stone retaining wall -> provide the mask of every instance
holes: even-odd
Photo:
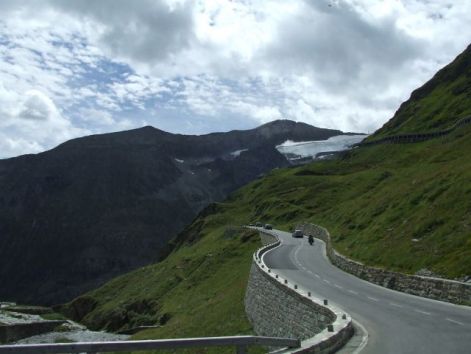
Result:
[[[332,263],[339,268],[360,278],[384,287],[403,292],[428,298],[460,304],[471,304],[471,284],[451,280],[411,275],[390,271],[379,268],[371,267],[350,259],[336,252],[331,243],[330,235],[327,230],[319,226],[312,224],[304,224],[296,227],[303,230],[304,234],[311,235],[324,241],[326,244],[327,255]]]
[[[267,232],[261,232],[262,243],[266,245],[255,253],[250,273],[245,299],[245,307],[246,313],[257,335],[268,336],[297,338],[302,340],[302,348],[290,351],[296,353],[329,353],[342,346],[353,334],[351,317],[330,306],[323,306],[321,300],[314,297],[291,283],[272,272],[263,262],[261,255],[280,244],[277,238]],[[331,331],[327,330],[330,324]]]
[[[253,263],[250,274],[250,280],[247,289],[245,303],[246,312],[253,327],[257,335],[266,336],[298,338],[304,340],[313,336],[319,333],[335,320],[335,315],[329,310],[321,306],[316,306],[309,300],[292,291],[283,285],[277,282],[273,282],[256,264]]]

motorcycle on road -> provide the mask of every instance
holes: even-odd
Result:
[[[314,239],[312,235],[309,235],[308,240],[309,244],[312,246],[314,243]]]

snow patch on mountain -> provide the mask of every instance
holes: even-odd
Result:
[[[232,157],[236,157],[240,156],[241,153],[249,150],[247,149],[239,149],[241,150],[237,150],[230,153],[230,154]]]
[[[288,140],[276,147],[279,152],[286,156],[288,160],[293,161],[311,157],[315,159],[317,155],[328,152],[341,151],[350,149],[352,145],[358,143],[367,137],[367,135],[337,135],[326,140],[294,142],[295,141]]]

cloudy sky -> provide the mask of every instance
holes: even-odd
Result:
[[[449,62],[471,42],[471,1],[465,0],[233,0],[168,1],[164,0],[0,0],[0,158],[43,151],[73,137],[151,125],[167,131],[191,134],[252,128],[272,120],[284,118],[347,131],[372,132],[388,120],[401,102],[408,98],[411,91],[426,81],[441,67]]]

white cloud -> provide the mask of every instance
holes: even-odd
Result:
[[[37,120],[50,120],[55,119],[59,116],[59,112],[54,104],[51,99],[41,92],[36,90],[32,90],[25,93],[25,98],[21,106],[20,110],[18,114],[18,118],[24,119]]]
[[[166,59],[170,59],[184,49],[190,46],[194,34],[193,27],[193,7],[190,1],[182,1],[169,3],[163,0],[142,0],[138,1],[118,0],[88,0],[76,1],[50,0],[49,2],[55,10],[85,22],[84,28],[87,32],[89,40],[101,48],[106,55],[117,59],[131,62],[135,65],[139,65],[151,67],[156,63]]]
[[[0,152],[4,157],[15,156],[22,154],[35,153],[43,151],[45,149],[38,142],[34,141],[27,140],[18,136],[13,138],[9,136],[2,131],[0,131]]]
[[[144,104],[146,99],[160,97],[163,92],[171,92],[171,89],[165,86],[162,80],[155,78],[151,78],[147,76],[130,75],[120,82],[114,82],[108,86],[112,94],[114,94],[115,99],[121,103],[125,102],[133,105],[143,110],[145,109]]]
[[[266,123],[273,120],[282,119],[283,117],[278,107],[270,106],[264,106],[260,107],[256,106],[255,111],[251,114],[262,123]]]
[[[319,126],[354,131],[371,131],[383,124],[412,90],[427,80],[442,66],[450,61],[469,44],[471,2],[464,0],[449,2],[438,0],[374,0],[258,1],[84,0],[77,1],[55,0],[12,0],[0,2],[0,112],[1,157],[50,148],[66,139],[80,135],[136,127],[145,121],[163,126],[175,132],[198,133],[232,128],[246,128],[275,119],[284,118],[303,121]]]
[[[122,119],[116,120],[110,112],[105,110],[100,110],[93,108],[82,108],[79,113],[80,118],[85,124],[90,123],[106,129],[108,131],[117,131],[130,129],[135,128],[136,124],[128,119]]]
[[[52,100],[47,95],[42,92],[35,90],[28,91],[22,96],[8,91],[0,84],[0,114],[2,117],[0,124],[0,153],[4,156],[9,156],[30,153],[35,153],[43,151],[53,146],[75,137],[90,133],[87,129],[81,129],[73,126],[70,121],[62,116]]]

